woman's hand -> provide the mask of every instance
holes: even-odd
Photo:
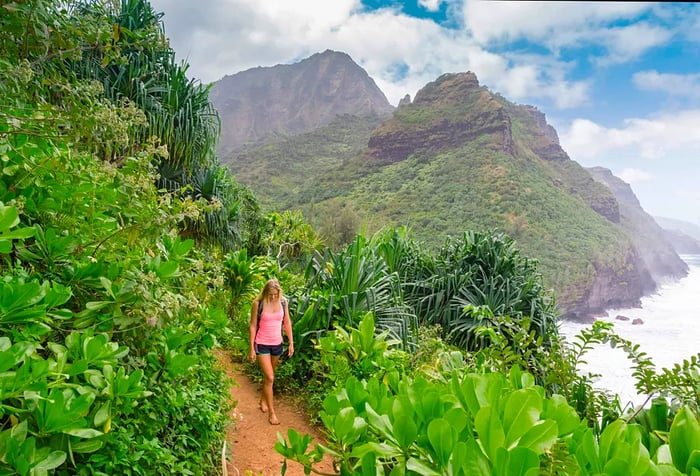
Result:
[[[250,361],[254,362],[256,359],[256,354],[254,349],[252,348],[251,348],[249,353],[249,357]]]
[[[290,345],[288,349],[288,357],[292,357],[294,353],[294,349],[293,345]]]

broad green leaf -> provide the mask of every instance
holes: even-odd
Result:
[[[429,389],[421,394],[416,406],[416,411],[424,421],[430,421],[436,418],[439,418],[443,416],[443,405],[439,395],[436,391]]]
[[[649,476],[684,476],[671,464],[658,464],[655,469],[657,471],[654,473],[649,473]]]
[[[694,469],[700,471],[700,447],[692,451],[686,465],[686,471],[685,469],[686,474],[690,474],[691,470]]]
[[[605,463],[604,468],[604,474],[612,476],[637,476],[638,473],[634,473],[632,472],[628,461],[622,457],[614,457]]]
[[[675,467],[682,472],[686,472],[686,467],[691,453],[695,450],[700,448],[700,425],[694,414],[687,406],[683,406],[678,412],[674,418],[669,435],[669,441],[670,449]]]
[[[651,427],[651,430],[660,431],[668,431],[668,403],[666,398],[658,397],[653,399],[652,404],[649,410],[649,415]]]
[[[70,448],[72,452],[77,453],[91,453],[96,451],[100,449],[105,444],[101,439],[93,438],[83,440],[70,444]]]
[[[498,448],[503,448],[505,443],[505,433],[498,414],[494,407],[488,406],[480,409],[476,415],[474,423],[475,428],[487,454],[492,463],[496,461],[495,460]]]
[[[558,429],[558,436],[561,437],[569,434],[575,431],[581,423],[581,420],[574,408],[570,406],[564,397],[560,395],[555,394],[543,401],[543,410],[540,417],[543,419],[550,419],[556,421]]]
[[[89,439],[98,437],[103,435],[103,433],[97,430],[90,428],[75,428],[73,429],[64,430],[63,433],[73,436],[85,439]]]
[[[2,233],[17,225],[19,222],[19,216],[15,206],[4,206],[0,201],[0,233]]]
[[[592,474],[602,473],[603,469],[603,465],[599,456],[598,446],[591,429],[587,429],[584,433],[580,443],[576,451],[576,458],[580,467],[586,467],[590,465]]]
[[[547,420],[537,424],[528,430],[522,437],[518,443],[518,447],[528,448],[538,455],[542,454],[556,442],[558,429],[555,421]]]
[[[423,462],[415,458],[411,457],[406,463],[406,468],[411,471],[413,471],[418,474],[428,476],[441,476],[445,474],[444,472],[435,471],[435,470]]]
[[[34,237],[36,233],[34,227],[24,227],[20,228],[0,234],[0,239],[5,240],[11,240],[16,239],[21,240],[29,238]]]
[[[375,456],[369,453],[362,458],[360,467],[362,476],[377,476],[383,473],[377,466],[377,460]]]
[[[394,435],[400,447],[405,450],[414,442],[418,434],[418,428],[412,419],[408,418],[404,415],[400,415],[394,422],[393,425]]]
[[[111,401],[107,401],[103,403],[95,414],[93,422],[96,427],[100,427],[106,423],[110,417]]]
[[[178,268],[178,263],[174,261],[167,261],[162,263],[157,267],[156,272],[157,276],[162,279],[166,279],[172,277],[177,274]]]
[[[599,459],[603,464],[612,457],[614,452],[613,449],[616,444],[624,439],[624,435],[626,431],[626,423],[622,420],[616,420],[607,426],[602,433],[599,439]]]
[[[369,453],[378,457],[390,459],[399,457],[403,454],[401,449],[397,446],[386,443],[379,443],[372,441],[353,447],[350,456],[354,458],[362,458]]]
[[[344,408],[336,417],[334,423],[334,428],[332,429],[343,444],[348,445],[353,445],[364,431],[367,425],[364,419],[358,417],[353,408]]]
[[[367,421],[374,430],[378,431],[381,436],[388,440],[393,440],[394,437],[393,432],[393,427],[389,418],[388,415],[381,415],[376,412],[369,403],[365,404]]]
[[[33,469],[35,471],[45,471],[52,470],[58,467],[64,463],[67,455],[64,451],[53,451],[45,458],[36,464]]]
[[[111,301],[90,301],[85,304],[85,308],[92,311],[99,310],[104,308],[110,305],[115,304]]]
[[[513,391],[507,398],[503,418],[503,425],[506,436],[505,444],[509,447],[517,441],[521,436],[532,428],[539,418],[542,408],[542,398],[531,388]]]
[[[517,447],[508,452],[507,463],[502,474],[508,476],[525,476],[527,472],[533,468],[539,468],[539,457],[535,452],[527,448]]]
[[[473,437],[464,442],[458,442],[453,453],[453,470],[457,470],[461,469],[465,475],[474,476],[492,476],[492,470],[489,461],[479,444]],[[464,453],[462,453],[461,447],[464,447]]]
[[[445,413],[443,417],[451,424],[457,433],[457,434],[461,434],[465,429],[469,423],[469,417],[464,409],[460,407],[455,407],[450,409]]]
[[[428,438],[439,463],[442,468],[446,467],[453,449],[456,442],[456,435],[454,429],[447,421],[442,418],[438,418],[430,422],[428,426]]]

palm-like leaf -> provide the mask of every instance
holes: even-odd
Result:
[[[376,319],[377,328],[390,330],[397,339],[405,343],[410,342],[415,323],[415,316],[411,308],[403,303],[402,291],[397,273],[388,273],[387,265],[375,251],[373,245],[359,235],[344,251],[335,255],[328,247],[323,254],[317,252],[309,263],[306,273],[307,290],[323,293],[324,298],[314,301],[314,309],[307,319],[307,323],[326,326],[321,331],[329,330],[331,325],[346,326],[357,326],[361,318],[368,312],[372,312]],[[303,333],[316,332],[320,329],[306,328]]]

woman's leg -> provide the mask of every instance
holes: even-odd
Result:
[[[263,375],[263,386],[260,404],[262,412],[268,411],[269,415],[268,419],[271,424],[275,425],[280,424],[274,409],[273,395],[274,371],[280,358],[266,354],[257,356]]]

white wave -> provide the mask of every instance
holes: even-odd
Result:
[[[610,309],[600,320],[614,323],[614,329],[617,334],[640,346],[639,350],[646,353],[658,368],[672,366],[683,361],[700,352],[700,255],[685,255],[681,257],[689,264],[689,275],[680,280],[662,285],[656,293],[642,298],[640,308]],[[635,382],[630,368],[630,364],[622,350],[612,349],[608,345],[596,347],[583,358],[589,363],[581,370],[602,375],[595,382],[595,386],[618,394],[623,405],[629,402],[638,405],[644,402],[646,395],[638,395],[634,387]],[[591,325],[568,321],[562,321],[560,328],[561,333],[569,342],[582,329]],[[643,323],[638,325],[632,323],[634,319],[641,319]],[[617,316],[629,317],[628,321],[618,320]]]

